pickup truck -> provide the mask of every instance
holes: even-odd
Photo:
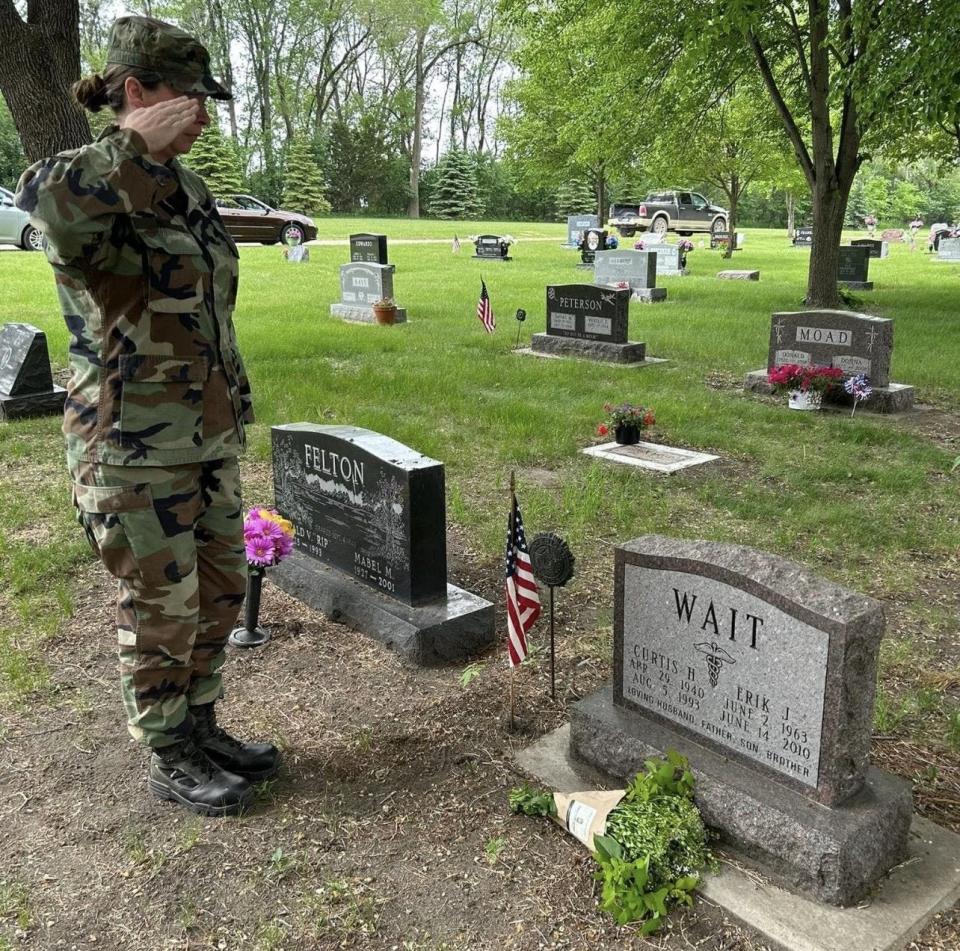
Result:
[[[672,231],[687,237],[696,232],[710,233],[727,230],[728,210],[712,205],[700,194],[688,191],[651,192],[640,205],[613,204],[610,208],[608,227],[614,227],[623,237],[631,237],[638,231],[650,231],[659,235]]]

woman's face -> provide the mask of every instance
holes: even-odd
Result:
[[[174,139],[163,156],[156,156],[162,160],[188,153],[205,128],[209,125],[210,119],[206,107],[207,94],[198,93],[183,93],[164,83],[160,83],[155,89],[142,89],[143,107],[154,105],[164,101],[175,99],[185,95],[198,103],[198,109],[194,123]]]

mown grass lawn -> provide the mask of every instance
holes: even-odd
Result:
[[[668,363],[639,370],[574,361],[538,359],[515,354],[517,307],[527,310],[521,341],[545,327],[545,285],[585,280],[576,253],[562,249],[563,225],[329,219],[321,222],[321,239],[344,238],[353,231],[383,231],[394,239],[443,238],[445,243],[392,243],[397,303],[408,309],[409,324],[391,327],[348,324],[329,316],[329,305],[339,299],[338,267],[348,259],[346,246],[313,246],[308,265],[287,265],[276,247],[244,246],[236,325],[254,389],[258,419],[250,440],[252,461],[269,462],[269,425],[297,421],[355,424],[384,433],[446,463],[449,519],[492,572],[498,561],[506,517],[505,486],[515,468],[528,531],[555,530],[571,539],[584,576],[611,585],[612,545],[649,532],[732,541],[782,553],[844,584],[901,605],[897,628],[918,635],[896,657],[916,671],[937,658],[931,643],[956,632],[957,615],[916,594],[937,571],[956,601],[960,477],[950,474],[960,428],[960,335],[957,331],[960,267],[936,263],[923,251],[893,245],[888,259],[870,261],[876,291],[860,295],[862,310],[896,320],[892,379],[914,385],[925,410],[897,420],[859,412],[792,413],[776,400],[745,395],[738,385],[747,371],[764,365],[772,312],[801,308],[809,252],[790,248],[783,232],[751,231],[732,265],[702,246],[692,252],[688,277],[661,279],[669,300],[659,305],[631,304],[631,336]],[[0,571],[14,582],[0,597],[4,690],[19,697],[43,680],[28,645],[69,613],[72,578],[88,556],[71,524],[55,420],[1,424]],[[578,452],[593,441],[604,401],[644,402],[656,409],[655,441],[717,453],[722,462],[667,478],[600,463]],[[47,264],[40,254],[0,253],[0,321],[29,321],[46,331],[54,365],[64,367],[67,341]],[[490,230],[518,237],[510,263],[474,261],[466,235]],[[482,275],[487,281],[499,327],[488,336],[474,315]],[[761,283],[717,281],[716,272],[730,266],[761,269]],[[943,736],[955,703],[944,693],[933,730]],[[269,501],[266,485],[252,483],[250,501]],[[464,245],[457,256],[446,242],[456,232]]]

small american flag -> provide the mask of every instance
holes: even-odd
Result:
[[[508,633],[508,654],[511,667],[517,667],[527,655],[526,635],[539,616],[541,610],[537,585],[535,581],[526,541],[520,509],[514,494],[512,504],[512,510],[508,526],[508,536],[506,550],[506,573],[505,588],[507,607]]]
[[[481,279],[481,292],[477,307],[477,316],[483,324],[488,333],[494,332],[496,327],[495,321],[485,281]]]

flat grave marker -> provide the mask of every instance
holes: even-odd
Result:
[[[718,456],[642,441],[633,445],[621,445],[614,442],[583,448],[582,453],[611,462],[628,465],[657,472],[670,473],[716,460]]]

